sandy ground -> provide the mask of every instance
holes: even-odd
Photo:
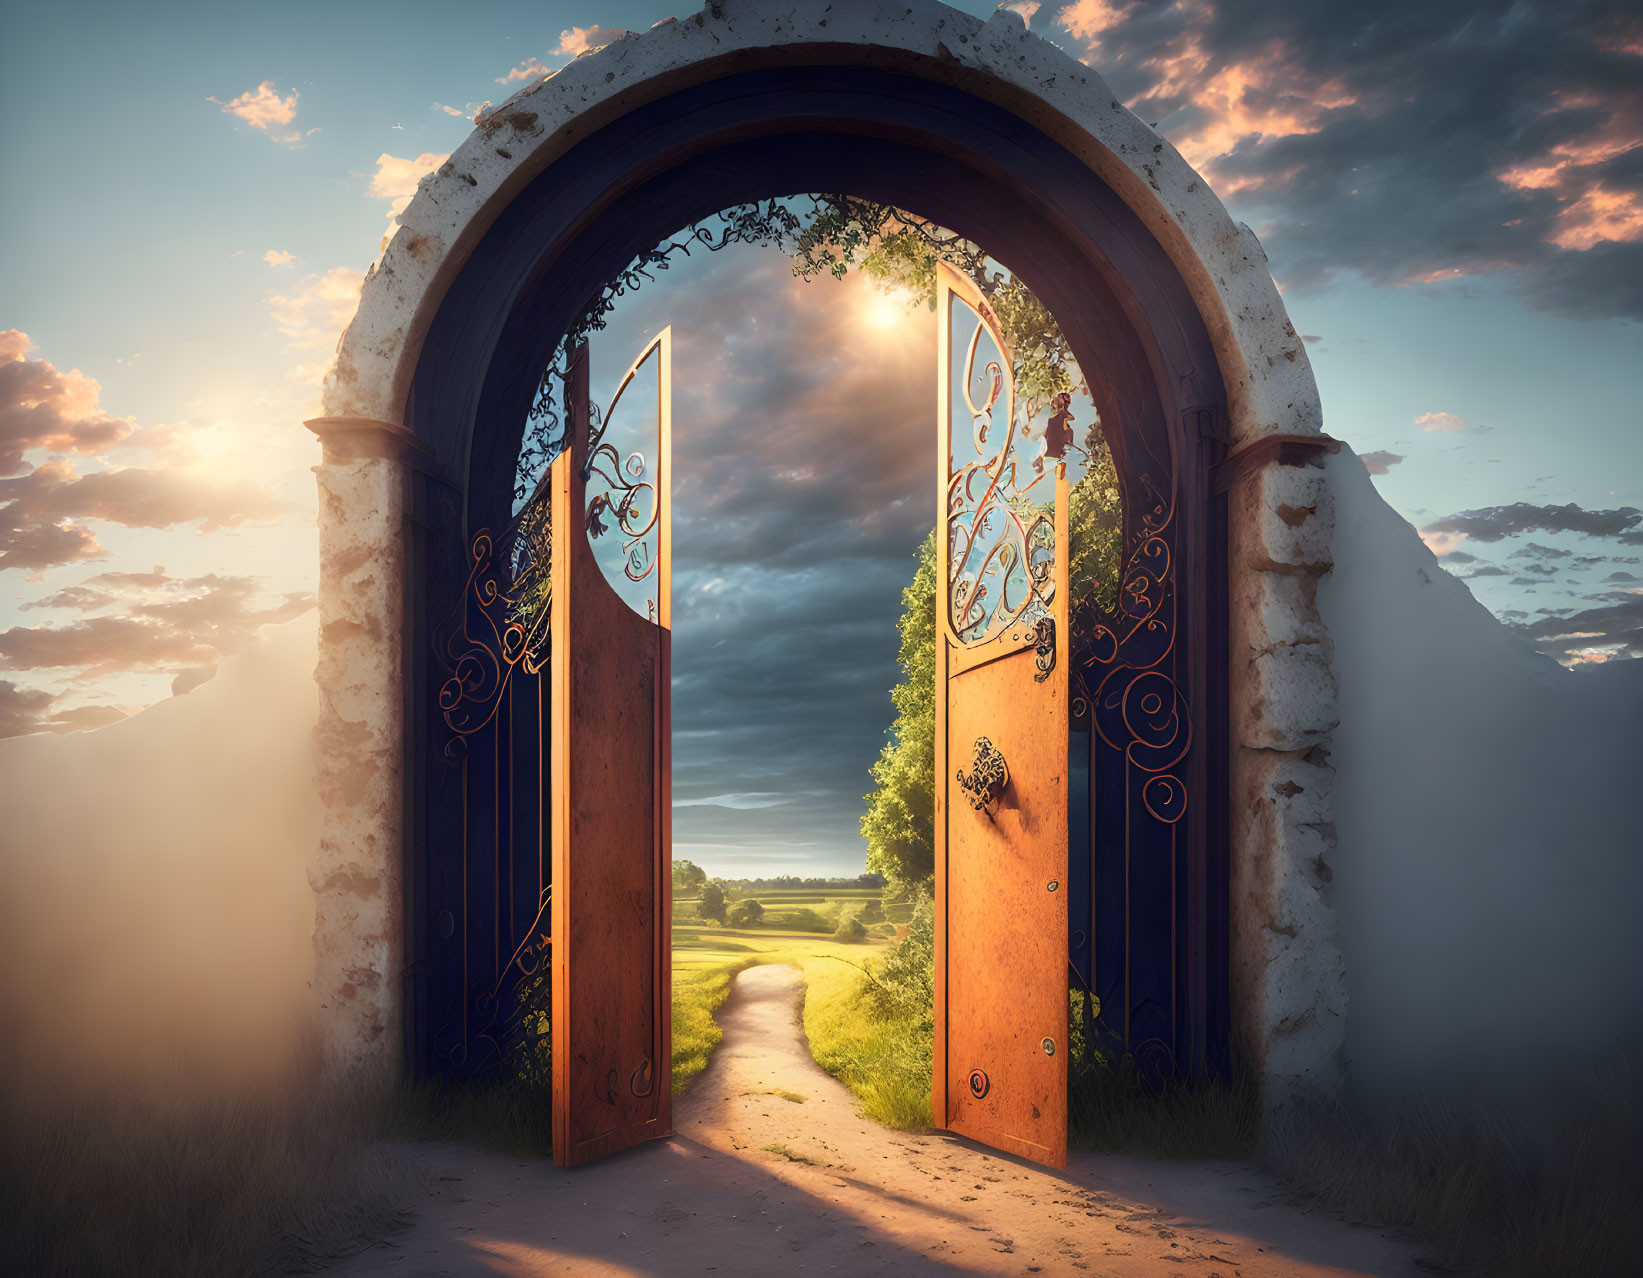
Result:
[[[740,973],[718,1018],[726,1034],[709,1066],[675,1107],[676,1136],[569,1171],[459,1144],[416,1146],[438,1168],[440,1191],[421,1207],[411,1228],[331,1272],[340,1275],[541,1275],[1066,1274],[1254,1278],[1337,1275],[1420,1276],[1416,1245],[1287,1206],[1276,1184],[1247,1165],[1164,1162],[1076,1152],[1066,1172],[1048,1170],[950,1136],[894,1133],[858,1116],[850,1092],[814,1065],[799,1022],[800,980],[794,969],[765,965]],[[773,1088],[804,1097],[790,1102]]]

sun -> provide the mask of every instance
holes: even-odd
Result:
[[[872,327],[887,330],[898,326],[906,317],[910,295],[900,288],[886,291],[875,291],[866,301],[864,307],[864,321]]]

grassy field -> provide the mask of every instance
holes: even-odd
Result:
[[[749,892],[766,907],[764,926],[730,929],[699,919],[694,896],[675,899],[673,943],[673,1086],[676,1095],[703,1069],[722,1035],[712,1015],[728,995],[731,976],[745,968],[766,963],[784,963],[801,969],[807,988],[804,1012],[805,1028],[817,1062],[852,1089],[868,1115],[898,1128],[929,1126],[929,1059],[903,1025],[877,1016],[865,992],[869,982],[862,966],[883,953],[911,907],[890,906],[886,923],[868,925],[868,937],[857,943],[838,942],[830,935],[841,919],[853,917],[880,895],[876,888]]]

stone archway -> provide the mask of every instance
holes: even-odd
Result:
[[[381,1071],[399,1062],[410,951],[403,890],[420,831],[419,638],[427,633],[430,541],[496,519],[543,356],[592,293],[640,250],[689,221],[741,200],[813,189],[844,190],[909,206],[992,248],[1051,307],[1087,371],[1104,420],[1117,422],[1138,519],[1155,506],[1169,531],[1181,644],[1171,667],[1192,709],[1196,745],[1185,782],[1194,793],[1184,866],[1195,888],[1180,898],[1179,983],[1173,950],[1167,1015],[1182,1044],[1214,1037],[1218,1017],[1274,1100],[1300,1084],[1332,1089],[1339,1080],[1345,978],[1314,868],[1330,837],[1328,734],[1334,726],[1334,674],[1312,590],[1330,564],[1331,514],[1320,468],[1321,409],[1302,343],[1287,320],[1259,246],[1169,145],[1116,102],[1099,76],[1033,35],[1007,10],[984,23],[935,3],[801,5],[777,15],[752,0],[730,0],[581,58],[487,114],[461,149],[421,187],[366,287],[326,385],[321,488],[321,726],[317,735],[327,827],[310,869],[317,898],[316,980],[335,1057]]]

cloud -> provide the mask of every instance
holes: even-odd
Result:
[[[357,309],[364,273],[345,267],[336,267],[322,274],[311,274],[303,278],[289,295],[270,295],[266,300],[267,309],[278,331],[291,340],[288,349],[334,349],[341,334]]]
[[[45,713],[56,698],[50,692],[20,687],[10,680],[0,680],[0,739],[38,730]]]
[[[436,169],[449,158],[448,154],[424,153],[414,158],[400,158],[385,152],[376,158],[376,169],[368,188],[368,195],[399,201],[395,211],[401,210],[413,195],[421,178]]]
[[[235,116],[254,129],[267,133],[275,140],[288,144],[300,142],[302,134],[275,135],[271,127],[289,125],[296,117],[299,95],[293,88],[289,97],[281,98],[272,81],[263,81],[256,87],[224,103],[215,97],[207,98],[224,112]]]
[[[99,405],[100,385],[76,369],[63,373],[47,360],[26,358],[32,346],[26,334],[14,329],[0,332],[0,476],[14,475],[25,469],[24,454],[31,449],[84,456],[103,454],[136,430],[132,422],[106,414]]]
[[[271,249],[265,252],[262,259],[271,267],[276,268],[288,266],[292,264],[297,260],[293,254],[283,251]]]
[[[38,732],[65,732],[91,730],[122,719],[133,713],[133,708],[104,704],[97,704],[60,708],[61,696],[44,690],[20,686],[12,681],[0,679],[0,739]]]
[[[1465,429],[1465,422],[1459,417],[1447,411],[1421,413],[1412,420],[1425,432],[1458,432]]]
[[[627,29],[617,28],[606,29],[595,25],[583,28],[573,27],[561,31],[559,42],[550,56],[563,57],[574,57],[593,52],[621,36],[628,34]],[[537,57],[533,56],[496,79],[496,83],[506,85],[539,79],[554,74],[557,68],[543,64]]]
[[[272,521],[285,513],[286,506],[249,481],[202,470],[170,470],[130,467],[79,474],[63,460],[47,461],[23,476],[0,480],[0,569],[36,570],[102,556],[107,553],[94,532],[81,525],[83,520],[103,521],[135,528],[169,528],[197,521],[203,533],[252,521]]]
[[[135,444],[152,434],[151,444],[167,438],[166,430],[138,433],[133,422],[107,414],[99,405],[99,385],[76,370],[64,374],[47,361],[27,359],[27,336],[13,330],[0,334],[0,476],[0,570],[32,571],[102,557],[108,552],[86,521],[116,523],[129,527],[164,528],[199,521],[202,532],[280,516],[286,508],[248,480],[231,478],[194,467],[155,469],[135,466],[78,473],[68,457],[97,458],[121,444]],[[52,455],[30,469],[25,455],[35,449]]]
[[[13,627],[0,633],[0,670],[73,673],[81,681],[125,673],[192,674],[243,648],[258,627],[286,621],[313,606],[313,596],[301,592],[267,597],[257,577],[213,574],[180,580],[158,572],[151,574],[107,573],[82,582],[73,605],[88,614],[67,624]],[[38,608],[62,606],[50,596],[35,603]]]
[[[496,79],[497,83],[505,85],[523,81],[534,80],[552,74],[552,69],[542,65],[534,56],[525,62],[515,67]]]
[[[1643,579],[1631,573],[1624,571],[1617,571],[1602,579],[1604,583],[1634,583]]]
[[[1078,0],[1058,11],[1054,18],[1073,36],[1085,42],[1087,50],[1098,48],[1101,36],[1125,22],[1138,6],[1135,0],[1127,3],[1110,0]]]
[[[1432,553],[1441,558],[1451,553],[1465,540],[1466,534],[1431,528],[1425,528],[1418,530],[1423,542]]]
[[[575,56],[594,51],[628,33],[624,28],[605,29],[595,25],[584,28],[572,27],[562,31],[555,52],[560,55]]]
[[[1643,520],[1643,512],[1631,507],[1589,510],[1572,503],[1561,506],[1542,505],[1521,502],[1510,505],[1467,510],[1426,525],[1419,532],[1431,544],[1430,537],[1472,538],[1480,542],[1494,542],[1513,535],[1530,532],[1571,532],[1587,536],[1608,537],[1630,544],[1635,529]]]
[[[1512,628],[1540,650],[1570,666],[1586,661],[1643,657],[1643,596],[1616,592],[1618,598],[1594,608],[1564,617],[1547,617],[1538,621],[1514,624]]]
[[[105,556],[107,552],[94,533],[65,519],[59,522],[43,521],[16,528],[0,528],[0,571],[15,569],[31,571]],[[9,508],[0,506],[0,521],[6,517]]]
[[[135,528],[168,528],[198,520],[206,533],[252,520],[273,520],[283,513],[286,506],[249,481],[202,470],[129,467],[78,474],[64,462],[47,462],[23,477],[0,480],[0,532],[12,532],[32,524],[69,519],[95,519]]]
[[[1532,558],[1544,560],[1554,560],[1567,559],[1573,556],[1572,551],[1531,542],[1525,546],[1511,553],[1508,558]]]
[[[388,222],[389,228],[383,242],[384,246],[392,234],[399,215],[409,204],[421,179],[445,163],[450,154],[424,153],[414,158],[400,158],[385,152],[377,156],[376,169],[368,188],[368,195],[389,200]]]
[[[866,279],[796,281],[788,258],[770,249],[732,248],[683,260],[613,312],[610,327],[593,337],[593,390],[601,403],[660,318],[673,319],[675,344],[675,430],[674,623],[676,840],[701,844],[709,868],[756,872],[778,849],[842,872],[860,870],[863,847],[857,829],[868,772],[891,718],[900,594],[914,571],[913,553],[934,522],[930,477],[933,404],[934,323],[923,309],[883,329],[860,323],[880,296]]]
[[[1024,24],[1030,27],[1032,19],[1042,7],[1042,0],[1004,0],[997,8],[1017,13],[1022,17]]]
[[[1391,467],[1400,463],[1405,460],[1406,456],[1379,450],[1360,454],[1360,458],[1371,476],[1386,475]]]
[[[1637,144],[1643,133],[1643,84],[1628,22],[1631,0],[1598,0],[1578,7],[1540,2],[1481,8],[1464,0],[1382,0],[1374,5],[1274,6],[1264,0],[1181,0],[1173,5],[1080,0],[1051,15],[1126,103],[1157,126],[1263,236],[1275,273],[1288,286],[1316,285],[1346,270],[1383,285],[1416,284],[1500,272],[1511,276],[1529,305],[1571,317],[1643,316],[1643,171]]]

